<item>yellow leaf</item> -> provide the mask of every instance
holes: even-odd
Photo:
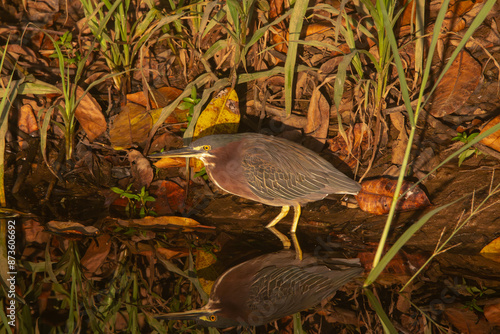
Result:
[[[200,115],[197,121],[194,131],[194,140],[208,135],[219,134],[228,134],[237,132],[240,120],[239,100],[236,91],[230,88],[226,88],[214,97],[206,108]],[[200,170],[203,166],[201,161],[197,160],[195,164],[195,170]]]
[[[216,270],[211,266],[217,261],[216,257],[213,253],[209,252],[199,249],[196,256],[196,270],[200,273],[202,269],[205,274],[203,277],[198,277],[200,283],[204,291],[208,294],[210,294],[213,285],[217,276],[218,276]]]
[[[482,256],[490,259],[497,262],[500,262],[500,237],[492,241],[481,250],[480,253]]]

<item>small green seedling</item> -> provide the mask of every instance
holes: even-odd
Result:
[[[188,116],[187,114],[188,123],[192,122],[192,118],[194,113],[194,107],[202,100],[197,97],[197,91],[195,86],[193,86],[191,90],[191,94],[190,97],[187,97],[183,98],[183,102],[179,104],[178,108],[182,110],[188,110]]]
[[[462,279],[465,286],[466,291],[472,296],[472,300],[468,301],[465,303],[465,307],[470,310],[475,310],[479,312],[484,312],[483,308],[482,308],[477,304],[477,300],[485,295],[489,295],[494,294],[497,292],[495,290],[485,287],[481,287],[471,286],[467,285],[465,279]]]
[[[481,154],[483,152],[480,152],[477,148],[471,147],[459,155],[459,159],[458,166],[460,167],[463,162],[466,159],[475,154],[476,156]],[[479,133],[479,132],[472,133],[468,135],[464,132],[460,133],[455,137],[451,139],[454,141],[460,141],[464,143],[465,144],[467,144],[475,138]]]
[[[120,195],[121,198],[127,198],[128,202],[125,209],[127,216],[131,218],[137,215],[137,207],[140,207],[139,213],[139,217],[143,218],[144,217],[150,215],[156,216],[156,213],[152,210],[147,208],[147,202],[154,202],[155,198],[149,195],[149,192],[145,190],[145,187],[142,187],[140,193],[136,194],[131,191],[132,184],[129,184],[125,190],[117,187],[111,187],[112,191]]]

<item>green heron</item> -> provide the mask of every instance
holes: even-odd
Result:
[[[331,194],[357,194],[361,188],[360,184],[343,174],[314,152],[300,145],[285,139],[254,133],[243,133],[241,134],[232,134],[212,135],[201,138],[193,142],[187,147],[178,150],[168,151],[153,155],[152,157],[194,157],[202,160],[210,178],[217,186],[230,193],[236,195],[272,206],[282,206],[281,213],[265,227],[274,227],[288,212],[291,205],[295,210],[291,232],[295,233],[298,223],[302,205],[314,201],[320,200]]]
[[[363,271],[358,259],[319,258],[305,253],[302,261],[296,259],[294,253],[288,250],[259,256],[229,269],[218,278],[213,285],[208,303],[200,309],[157,316],[158,319],[173,320],[194,320],[205,326],[222,328],[242,325],[247,326],[259,326],[315,306],[323,300],[332,295],[340,288]]]

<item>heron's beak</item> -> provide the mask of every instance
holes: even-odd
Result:
[[[156,319],[171,320],[196,320],[205,317],[209,316],[214,313],[212,312],[201,309],[195,309],[197,310],[192,310],[184,312],[180,312],[164,314],[159,316],[155,316]]]
[[[193,157],[197,158],[203,155],[203,152],[198,151],[193,149],[189,147],[185,147],[180,149],[167,151],[150,155],[148,156],[151,158],[161,158],[168,157],[172,158],[179,157]]]

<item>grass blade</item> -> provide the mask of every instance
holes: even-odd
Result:
[[[295,68],[297,58],[298,42],[302,28],[305,14],[308,7],[308,1],[304,0],[297,0],[294,6],[289,25],[289,42],[287,56],[285,64],[285,84],[284,88],[285,92],[285,109],[287,117],[291,114],[292,106],[293,85]]]

